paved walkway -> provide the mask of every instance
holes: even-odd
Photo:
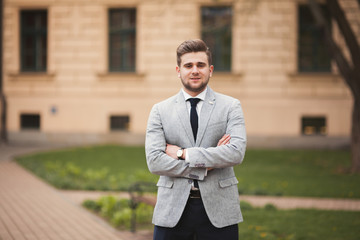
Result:
[[[151,232],[141,232],[134,234],[130,232],[117,231],[104,221],[81,207],[81,202],[85,199],[96,199],[100,196],[110,194],[106,192],[68,191],[61,191],[57,190],[21,167],[11,160],[14,155],[51,149],[48,147],[2,146],[0,148],[0,240],[16,239],[57,240],[75,240],[92,239],[96,240],[100,239],[113,240],[149,240],[153,238]],[[268,203],[273,204],[279,208],[289,209],[290,208],[312,208],[360,211],[360,200],[334,199],[295,198],[275,197],[241,196],[241,200],[249,201],[253,206],[262,206]],[[115,193],[121,196],[127,196],[127,193]],[[150,201],[155,202],[155,197],[150,197]]]
[[[117,231],[102,219],[92,214],[71,200],[54,188],[16,164],[15,162],[11,161],[11,157],[15,154],[47,149],[43,147],[29,148],[23,147],[17,150],[13,147],[0,146],[0,240],[26,239],[43,240],[97,240],[101,239],[112,240],[149,240],[153,238],[151,232],[141,232],[134,234],[130,232]]]

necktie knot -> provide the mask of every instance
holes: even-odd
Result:
[[[191,106],[192,107],[196,107],[196,106],[201,99],[197,98],[191,98],[189,99]]]

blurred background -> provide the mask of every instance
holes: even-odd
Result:
[[[5,209],[0,216],[0,240],[19,230],[29,237],[24,220],[28,219],[29,230],[40,233],[44,230],[55,239],[63,238],[48,231],[53,226],[60,226],[60,232],[71,231],[73,224],[63,228],[63,222],[71,222],[72,208],[55,198],[47,198],[53,190],[47,184],[39,188],[34,178],[17,168],[12,159],[55,187],[64,195],[70,197],[76,195],[79,203],[106,219],[119,229],[128,229],[136,209],[139,228],[143,223],[149,237],[142,239],[151,239],[151,216],[156,197],[153,189],[141,189],[141,185],[154,187],[159,177],[148,172],[145,159],[144,144],[148,115],[153,105],[177,93],[182,86],[176,72],[176,47],[186,39],[201,38],[206,42],[213,54],[214,74],[210,81],[211,89],[240,99],[244,112],[249,145],[243,165],[235,167],[242,208],[246,221],[240,225],[240,239],[337,239],[358,240],[360,235],[360,193],[359,189],[360,169],[360,0],[30,0],[0,0],[0,57],[0,208]],[[136,208],[137,203],[132,196],[137,192],[149,192],[149,199],[140,199],[140,208],[130,210],[128,206]],[[129,192],[130,201],[107,196],[111,190],[118,193]],[[56,210],[56,217],[46,225],[38,212],[46,212],[50,216]],[[40,152],[60,146],[58,151]],[[60,149],[64,146],[82,145],[79,147]],[[17,227],[11,228],[13,220]],[[80,239],[76,231],[75,239]]]
[[[215,91],[239,98],[243,106],[250,147],[285,147],[346,148],[350,146],[352,102],[351,92],[342,77],[325,44],[325,33],[315,23],[308,1],[298,0],[163,0],[56,0],[5,0],[3,4],[3,56],[1,80],[2,138],[14,143],[98,143],[143,144],[148,115],[153,104],[177,93],[182,86],[176,74],[176,47],[186,39],[199,38],[205,40],[213,53],[215,72],[209,84]],[[356,38],[360,39],[360,9],[358,0],[338,0]],[[336,41],[345,57],[349,59],[350,51],[335,21],[329,21],[332,36]],[[319,1],[325,19],[331,19],[326,1]]]

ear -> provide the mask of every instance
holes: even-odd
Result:
[[[179,78],[180,76],[180,69],[177,65],[176,67],[176,71],[178,75]]]
[[[209,68],[210,70],[210,75],[209,75],[211,78],[213,73],[214,67],[212,64]]]

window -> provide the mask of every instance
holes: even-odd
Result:
[[[20,117],[20,124],[21,130],[40,130],[40,115],[38,114],[21,114]]]
[[[112,131],[123,130],[129,130],[129,122],[130,120],[129,116],[125,115],[126,116],[110,116],[110,128]]]
[[[299,24],[298,41],[298,72],[331,72],[331,58],[329,52],[325,43],[325,37],[323,29],[318,28],[316,25],[310,9],[307,5],[300,5],[298,9],[298,20]],[[322,9],[325,16],[330,24],[330,19],[329,14],[326,7],[323,5]]]
[[[325,117],[302,117],[302,134],[305,135],[325,135],[327,134],[326,119]]]
[[[136,38],[136,9],[110,9],[109,12],[109,72],[135,72]]]
[[[22,72],[45,72],[47,67],[47,10],[22,10],[20,14],[20,36],[20,50],[21,54],[20,58],[21,60],[20,67]]]
[[[216,71],[228,72],[231,71],[231,63],[232,41],[232,11],[231,7],[202,7],[201,12],[202,29],[201,36],[211,50],[213,58],[213,64],[216,68]]]

